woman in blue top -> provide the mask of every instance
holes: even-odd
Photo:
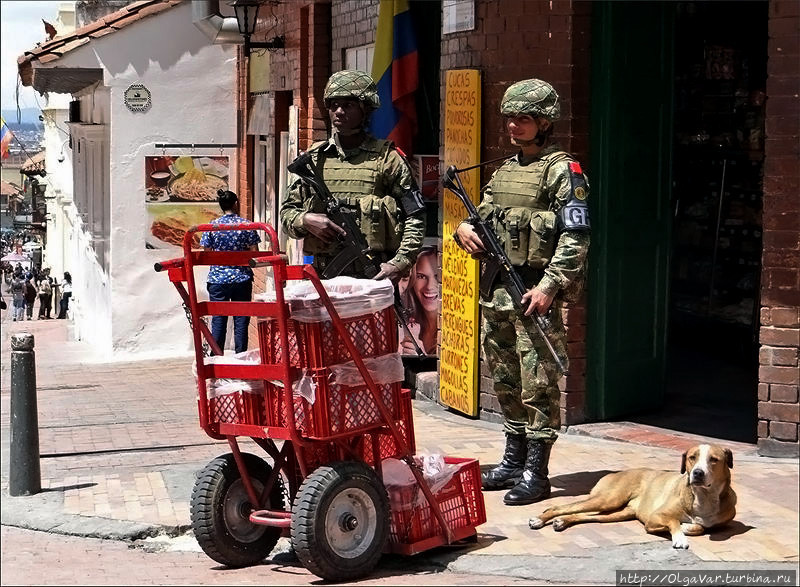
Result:
[[[207,288],[211,301],[251,301],[253,273],[249,266],[222,266],[212,265],[208,275]],[[200,243],[206,250],[221,251],[257,250],[257,245],[261,239],[255,230],[235,231],[205,232],[202,237]],[[225,190],[218,190],[218,202],[224,214],[210,223],[216,225],[235,225],[251,222],[238,216],[239,200],[235,193]],[[248,345],[248,334],[249,316],[234,316],[234,331],[235,353],[246,352]],[[227,316],[212,316],[212,334],[220,349],[224,350],[227,328]]]

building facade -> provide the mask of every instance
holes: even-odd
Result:
[[[798,454],[798,348],[800,344],[800,223],[798,141],[800,125],[797,4],[786,0],[741,3],[673,2],[658,3],[544,2],[474,0],[456,3],[411,2],[421,64],[433,65],[435,82],[421,68],[420,81],[436,121],[434,132],[420,131],[421,150],[443,154],[445,72],[469,67],[481,71],[481,160],[489,160],[510,152],[498,106],[508,84],[535,76],[553,83],[562,100],[562,118],[555,126],[555,139],[582,162],[592,185],[593,242],[587,297],[567,311],[571,369],[563,384],[561,403],[563,425],[660,411],[667,418],[671,404],[692,411],[687,395],[713,420],[738,419],[725,425],[739,430],[735,439],[757,442],[763,455]],[[245,147],[239,172],[252,209],[276,211],[285,190],[284,163],[292,150],[302,150],[328,133],[321,93],[329,73],[348,67],[370,70],[379,2],[336,0],[332,2],[263,3],[255,41],[284,36],[286,48],[256,58],[239,53],[244,63],[264,74],[256,93],[251,92],[252,71],[241,70],[238,108],[249,118],[255,105],[267,104],[268,126],[263,134],[250,134],[242,123],[238,142]],[[499,410],[486,373],[480,379],[480,407],[484,415]],[[488,180],[494,166],[483,169],[481,182]]]

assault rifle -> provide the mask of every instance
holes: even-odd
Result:
[[[325,205],[325,213],[332,222],[343,228],[346,234],[338,236],[344,247],[329,264],[325,266],[320,275],[321,279],[328,279],[340,275],[345,269],[358,260],[363,266],[363,272],[366,278],[371,279],[381,271],[379,258],[373,255],[364,236],[350,211],[342,209],[339,202],[333,195],[318,175],[310,153],[305,152],[298,156],[287,168],[314,189]],[[407,321],[408,312],[402,305],[397,288],[394,287],[394,306],[398,321],[414,345],[417,355],[421,357],[425,355],[410,330]]]
[[[492,228],[487,221],[481,219],[475,206],[466,192],[458,174],[460,170],[451,164],[446,170],[442,180],[443,186],[453,192],[465,207],[468,213],[467,222],[471,224],[475,232],[482,242],[484,250],[475,256],[480,262],[479,288],[481,296],[486,300],[490,300],[492,287],[499,273],[500,279],[517,307],[522,310],[526,309],[521,298],[528,291],[521,277],[510,261]],[[562,374],[567,373],[563,362],[556,352],[545,331],[549,326],[546,320],[536,312],[533,312],[533,323]]]

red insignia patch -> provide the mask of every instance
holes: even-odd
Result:
[[[395,148],[396,150],[404,159],[407,158],[406,154],[397,146],[395,144]]]
[[[573,172],[578,174],[582,174],[582,170],[580,164],[577,162],[570,162],[569,165],[569,169]]]

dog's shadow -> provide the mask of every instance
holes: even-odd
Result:
[[[551,497],[564,497],[588,495],[591,490],[601,478],[616,471],[604,470],[596,471],[585,471],[554,476],[550,478],[552,489]]]
[[[709,532],[709,540],[714,541],[722,541],[727,540],[735,536],[743,534],[756,527],[745,524],[739,521],[733,520],[724,526],[717,529],[711,529]]]

